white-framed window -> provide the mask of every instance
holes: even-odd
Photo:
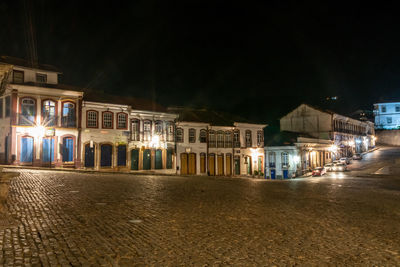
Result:
[[[386,112],[386,106],[381,106],[381,112],[384,113]]]
[[[22,98],[21,101],[21,109],[20,124],[23,125],[30,125],[35,122],[36,112],[36,100],[31,98]]]
[[[90,128],[97,128],[98,126],[98,112],[93,110],[89,111],[87,111],[87,127]]]
[[[162,121],[156,121],[155,124],[155,133],[161,136],[163,133],[163,125]]]
[[[140,121],[138,120],[132,120],[131,125],[132,129],[131,127],[132,140],[135,141],[140,141]]]
[[[182,143],[184,140],[184,133],[182,128],[177,128],[176,131],[176,142]]]
[[[189,143],[195,143],[196,141],[196,130],[192,128],[190,129],[189,130]]]
[[[215,148],[216,146],[216,142],[215,131],[211,130],[209,132],[209,147],[211,148]]]
[[[232,146],[232,133],[230,131],[226,131],[225,134],[225,147],[227,148],[231,148]]]
[[[117,116],[117,128],[120,129],[126,129],[127,127],[127,114],[125,113],[118,113]]]
[[[46,126],[54,126],[56,123],[56,105],[55,101],[49,100],[45,100],[44,102],[43,100],[42,115],[43,125]]]
[[[102,115],[103,119],[103,128],[110,129],[114,128],[113,127],[113,113],[108,111],[105,112],[104,111]]]
[[[276,156],[275,152],[269,152],[268,157],[269,163],[269,167],[273,168],[276,167]]]
[[[167,141],[174,141],[174,123],[172,122],[167,122]]]
[[[240,148],[241,145],[240,140],[240,132],[239,130],[235,130],[233,133],[233,137],[234,147],[236,148]]]
[[[206,143],[207,141],[207,131],[205,129],[201,129],[200,131],[199,140],[200,138],[200,143]]]
[[[16,83],[24,83],[24,71],[13,70],[13,82]]]
[[[257,146],[259,147],[263,147],[264,143],[264,136],[263,131],[257,131]]]
[[[282,152],[281,155],[282,167],[288,167],[289,163],[288,153],[286,152]]]
[[[224,132],[222,131],[218,131],[217,134],[217,147],[222,148],[224,147]]]
[[[252,147],[252,132],[250,130],[246,130],[245,134],[246,146],[247,147]]]
[[[39,83],[47,83],[47,76],[46,74],[36,73],[36,82]]]
[[[147,120],[143,121],[143,127],[144,141],[150,141],[151,139],[152,128],[152,124],[151,121]]]

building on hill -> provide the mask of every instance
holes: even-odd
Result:
[[[168,108],[168,111],[179,114],[176,124],[176,145],[178,173],[182,175],[253,176],[259,176],[264,174],[264,135],[263,130],[267,125],[247,122],[240,118],[236,118],[229,114],[202,109],[180,108]]]
[[[307,134],[315,138],[320,139],[331,140],[338,148],[339,155],[344,156],[351,156],[355,153],[360,153],[366,151],[375,146],[375,138],[374,123],[367,121],[362,121],[338,114],[328,110],[324,110],[305,104],[301,104],[301,105],[280,119],[280,127],[281,131],[286,131]]]
[[[378,103],[374,104],[375,127],[377,129],[387,130],[400,129],[400,102],[380,102],[382,103]]]

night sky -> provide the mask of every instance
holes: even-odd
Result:
[[[347,113],[360,108],[372,108],[371,104],[383,97],[400,98],[400,45],[398,8],[378,2],[368,7],[364,1],[341,3],[333,0],[330,4],[302,3],[295,1],[247,1],[238,2],[222,1],[106,1],[15,1],[0,2],[0,54],[25,58],[37,53],[39,62],[54,65],[63,70],[62,83],[91,88],[109,93],[153,99],[165,106],[170,105],[204,107],[230,112],[260,122],[272,123],[278,118],[303,102],[334,109]],[[327,101],[326,96],[339,96],[337,101]]]

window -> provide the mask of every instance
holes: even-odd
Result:
[[[398,112],[400,112],[400,106],[396,105],[395,107],[395,111]]]
[[[3,100],[4,102],[3,98],[0,98],[0,118],[3,118]]]
[[[232,147],[232,135],[230,131],[226,131],[228,132],[225,132],[225,147],[230,148]]]
[[[275,152],[270,152],[268,157],[269,161],[269,167],[273,168],[277,165],[275,163],[276,161],[275,156]]]
[[[160,136],[160,140],[163,136],[163,125],[162,121],[156,121],[155,124],[155,134],[159,135]]]
[[[246,147],[252,147],[252,136],[251,136],[252,134],[250,130],[246,130],[245,135],[246,143]]]
[[[174,123],[172,122],[168,122],[167,125],[167,141],[171,141],[171,143],[174,139]]]
[[[211,148],[215,148],[216,146],[215,132],[211,130],[210,132],[209,130],[209,147]]]
[[[140,121],[138,120],[132,120],[131,124],[132,128],[131,127],[132,140],[135,141],[140,141]]]
[[[90,128],[98,128],[98,112],[96,111],[87,111],[87,127]]]
[[[195,143],[196,141],[196,130],[194,129],[189,129],[189,143]]]
[[[43,100],[42,115],[42,120],[44,121],[41,123],[45,126],[52,126],[56,125],[56,106],[55,101],[49,100],[45,100],[44,102]]]
[[[75,105],[75,104],[71,102],[64,102],[62,105],[62,119],[61,121],[62,127],[76,127]],[[96,119],[97,121],[97,117],[96,115]]]
[[[386,111],[386,106],[381,106],[381,112],[385,113]]]
[[[287,152],[283,152],[281,153],[282,159],[281,158],[282,162],[282,167],[288,167],[289,163],[288,158],[288,154]]]
[[[22,71],[14,70],[13,73],[13,82],[16,83],[24,83],[24,72]]]
[[[178,142],[182,143],[184,139],[184,135],[183,130],[182,128],[177,128],[176,131],[176,142]]]
[[[217,134],[217,147],[219,148],[223,148],[224,146],[224,132],[220,131],[218,131]]]
[[[30,125],[35,122],[36,110],[36,102],[34,99],[28,98],[22,98],[21,101],[21,115],[19,119],[19,123],[22,125]]]
[[[11,111],[11,100],[10,96],[7,96],[5,99],[5,117],[10,117]]]
[[[108,111],[106,111],[102,113],[103,120],[101,121],[103,121],[102,126],[102,128],[111,129],[113,128],[113,113]]]
[[[144,141],[151,141],[151,128],[152,126],[151,121],[147,121],[149,120],[145,121],[144,120],[143,125]]]
[[[125,113],[118,113],[117,116],[117,129],[127,129],[127,114]]]
[[[240,148],[241,144],[240,143],[240,132],[239,130],[235,130],[233,134],[233,140],[235,149],[236,148]]]
[[[386,119],[388,124],[391,124],[392,122],[392,117],[387,117]]]
[[[200,137],[199,135],[200,143],[206,143],[207,141],[207,131],[205,129],[201,129],[200,132]]]
[[[36,82],[39,83],[47,83],[47,75],[45,74],[41,74],[37,73],[36,76]]]
[[[258,147],[262,147],[264,144],[264,136],[263,131],[257,131],[257,145]]]

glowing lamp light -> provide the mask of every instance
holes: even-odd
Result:
[[[41,137],[45,135],[45,127],[41,125],[39,125],[32,128],[28,128],[30,129],[28,131],[30,135]]]
[[[353,141],[349,141],[348,144],[350,146],[355,146],[355,142]]]
[[[152,136],[152,138],[150,144],[151,147],[155,147],[159,145],[160,139],[159,135],[156,135]]]
[[[293,160],[295,164],[298,164],[300,161],[300,157],[298,155],[294,155],[296,156],[293,156]]]
[[[331,146],[330,146],[328,150],[331,152],[335,152],[333,153],[337,152],[338,148],[337,145],[333,145]]]

